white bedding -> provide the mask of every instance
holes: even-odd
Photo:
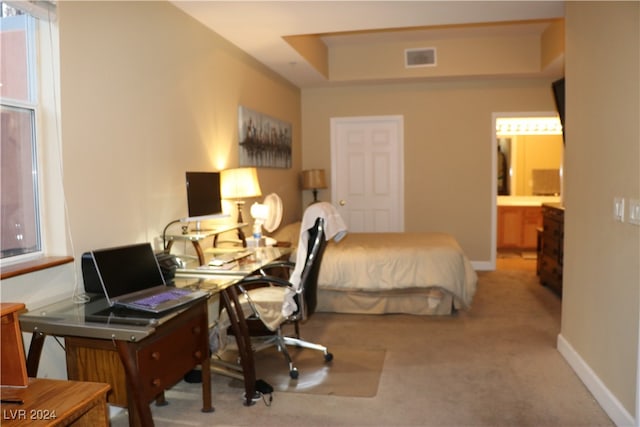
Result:
[[[355,291],[365,293],[371,292],[384,294],[390,291],[401,291],[431,288],[439,289],[453,296],[456,306],[469,307],[476,290],[477,275],[458,243],[453,237],[445,233],[349,233],[341,242],[328,244],[323,257],[319,280],[319,289],[330,291]]]

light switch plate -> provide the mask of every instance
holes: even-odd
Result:
[[[628,221],[630,224],[639,225],[640,227],[640,200],[634,199],[629,199],[628,204]]]
[[[614,220],[620,222],[624,222],[625,207],[624,198],[618,197],[614,197],[613,214],[613,216]]]

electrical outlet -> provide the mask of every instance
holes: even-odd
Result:
[[[640,227],[640,200],[634,199],[629,199],[628,208],[629,209],[628,214],[628,221],[630,224],[639,225]]]
[[[613,216],[614,220],[620,222],[624,222],[625,207],[624,198],[618,197],[614,197]]]

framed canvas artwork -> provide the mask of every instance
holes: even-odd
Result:
[[[248,166],[274,168],[290,168],[292,159],[292,128],[291,124],[241,106],[238,111],[239,133],[239,166]]]

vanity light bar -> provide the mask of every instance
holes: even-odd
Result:
[[[498,136],[515,135],[562,135],[562,126],[559,119],[556,117],[522,117],[520,118],[498,118],[496,121],[496,132]]]

